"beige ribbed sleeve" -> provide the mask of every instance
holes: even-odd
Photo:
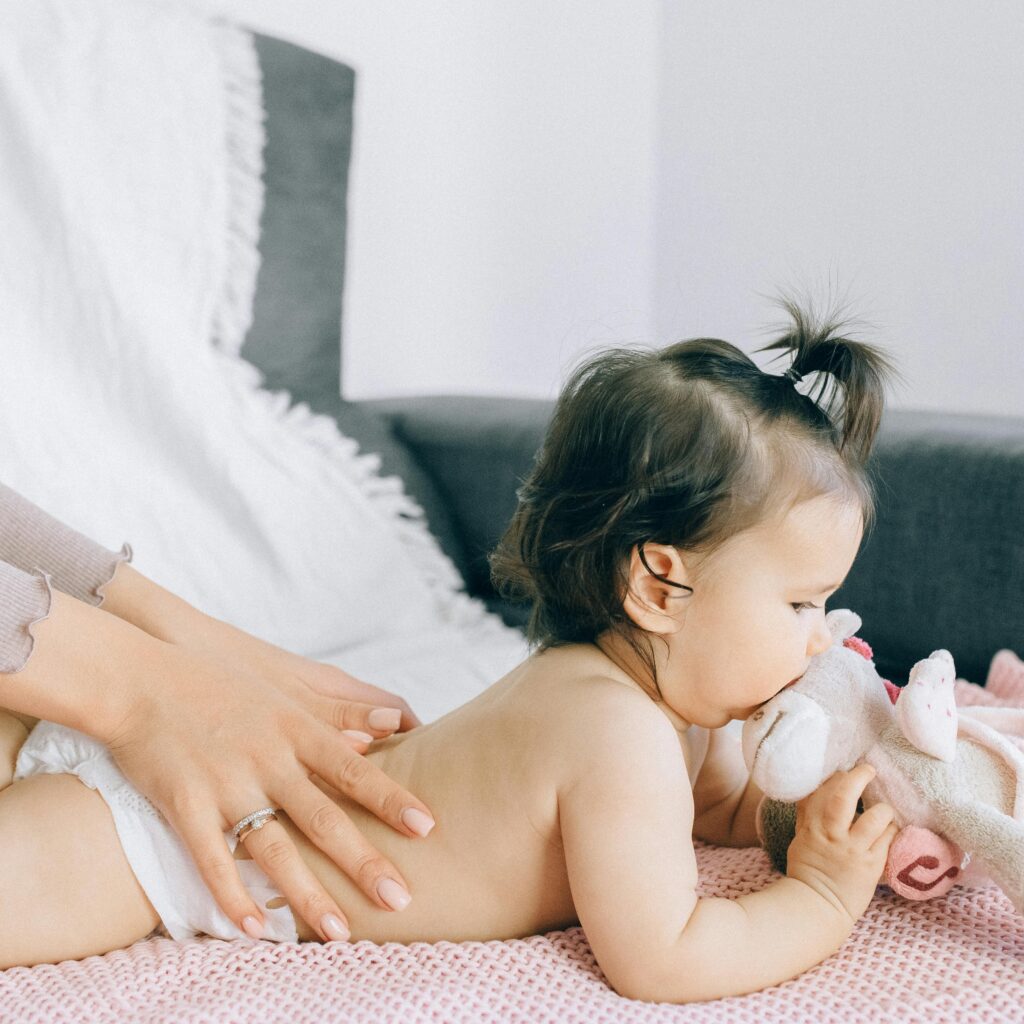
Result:
[[[98,591],[112,578],[119,562],[132,559],[131,546],[125,542],[120,552],[110,551],[56,519],[0,482],[0,672],[17,672],[31,653],[33,642],[28,626],[48,616],[52,586],[92,605],[101,605],[103,597]]]

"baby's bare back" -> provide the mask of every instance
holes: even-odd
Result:
[[[551,651],[544,659],[530,659],[475,699],[436,722],[375,745],[368,758],[427,804],[438,823],[426,839],[406,838],[321,781],[317,783],[342,806],[371,843],[401,870],[414,898],[406,910],[394,913],[377,908],[283,814],[279,815],[303,855],[347,915],[354,941],[457,941],[511,938],[563,927],[576,921],[559,834],[557,792],[570,770],[560,739],[571,720],[567,702],[580,699],[568,674],[557,670],[570,665]],[[318,939],[296,914],[300,940]]]

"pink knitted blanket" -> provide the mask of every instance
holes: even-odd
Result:
[[[154,938],[102,957],[0,972],[0,1020],[23,1022],[287,1021],[296,1024],[330,1021],[385,1022],[631,1022],[664,1020],[740,1024],[943,1022],[982,1021],[986,1024],[1024,1021],[1024,922],[997,888],[957,889],[934,901],[907,902],[882,888],[840,952],[793,981],[752,995],[687,1006],[636,1002],[619,997],[607,986],[580,928],[507,942],[412,944],[269,944],[199,939],[184,943]],[[735,850],[698,844],[697,854],[704,895],[735,896],[760,889],[776,877],[760,850]],[[994,658],[987,693],[964,681],[956,684],[959,703],[1024,703],[1024,663],[1007,651]]]

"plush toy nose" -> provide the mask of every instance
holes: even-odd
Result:
[[[743,755],[752,779],[761,790],[774,799],[792,801],[801,799],[820,785],[824,777],[825,756],[829,731],[828,721],[821,706],[805,696],[788,689],[750,715],[744,724],[742,732]]]

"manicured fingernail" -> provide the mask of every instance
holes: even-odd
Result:
[[[384,731],[384,730],[393,731],[398,729],[401,721],[401,711],[393,708],[377,708],[370,712],[367,720],[371,728]]]
[[[412,831],[421,836],[427,836],[435,825],[435,821],[428,815],[416,808],[407,808],[402,812],[401,819],[406,826]]]
[[[264,927],[254,916],[246,916],[242,922],[242,928],[244,932],[252,938],[257,940],[264,937]]]
[[[411,896],[396,880],[386,878],[378,883],[377,891],[379,896],[388,906],[397,911],[405,909],[411,901]]]
[[[332,914],[325,914],[321,920],[321,929],[323,933],[329,940],[338,941],[345,941],[349,940],[351,933],[343,924],[338,917]]]
[[[346,736],[357,742],[369,744],[374,741],[374,737],[364,732],[356,730],[343,730],[342,735]]]

